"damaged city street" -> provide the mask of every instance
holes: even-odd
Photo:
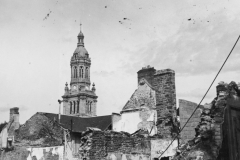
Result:
[[[76,0],[68,1],[61,0],[17,1],[0,0],[0,35],[1,39],[0,78],[1,82],[0,99],[0,160],[240,160],[240,43],[240,27],[239,9],[240,1],[236,0],[227,1],[207,0],[187,1],[159,0],[143,1],[145,0],[119,1]]]

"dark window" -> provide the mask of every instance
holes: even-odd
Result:
[[[70,102],[70,114],[72,114],[72,102]]]
[[[85,78],[88,78],[88,67],[86,67],[85,72]]]
[[[77,78],[77,67],[74,67],[74,74],[73,72],[74,76],[72,77]]]
[[[74,100],[74,108],[73,113],[75,113],[76,109],[75,110],[76,105]]]
[[[79,101],[77,101],[77,113],[79,113]]]
[[[79,73],[80,78],[83,78],[83,66],[80,66]]]

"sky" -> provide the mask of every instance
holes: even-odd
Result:
[[[20,107],[20,124],[24,122],[37,112],[43,112],[58,113],[58,101],[64,93],[65,82],[70,82],[70,59],[77,45],[77,36],[82,22],[82,31],[85,37],[85,46],[92,60],[91,71],[91,82],[95,82],[98,97],[97,110],[97,115],[107,115],[113,112],[119,113],[137,87],[137,71],[148,65],[152,66],[157,70],[169,68],[176,71],[176,91],[177,99],[183,99],[199,103],[240,34],[240,0],[183,0],[179,1],[173,0],[133,0],[129,1],[117,0],[38,0],[11,1],[5,0],[0,0],[0,111],[0,123],[9,120],[9,107]],[[202,104],[211,102],[216,95],[216,86],[220,81],[229,82],[233,81],[240,82],[240,42],[239,42]]]

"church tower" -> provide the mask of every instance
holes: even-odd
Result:
[[[80,32],[77,37],[78,39],[77,47],[74,52],[71,58],[70,64],[71,68],[71,78],[70,87],[66,82],[65,90],[65,94],[62,96],[63,100],[63,114],[66,115],[70,115],[82,117],[89,117],[96,116],[96,110],[97,98],[98,98],[95,93],[95,85],[93,82],[91,90],[90,87],[91,83],[90,78],[90,74],[91,60],[87,51],[84,46],[84,36],[81,30],[81,23],[80,26]]]

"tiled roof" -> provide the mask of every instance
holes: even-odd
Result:
[[[111,125],[112,121],[111,115],[102,116],[92,117],[80,117],[64,115],[61,115],[61,117],[60,124],[63,128],[68,129],[73,132],[82,132],[87,130],[87,127],[98,128],[102,130],[103,131],[105,130]],[[48,113],[38,113],[44,115],[50,119],[58,122],[58,114]]]

